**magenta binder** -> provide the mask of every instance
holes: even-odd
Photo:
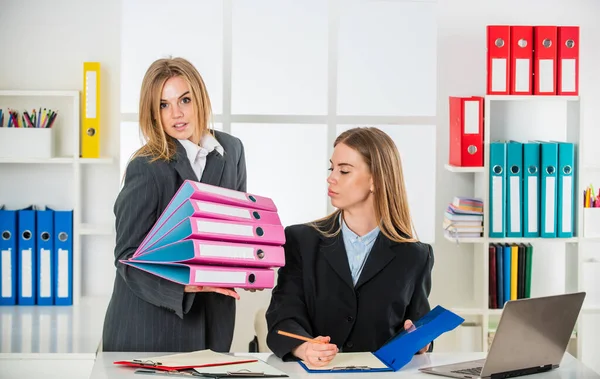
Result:
[[[252,268],[200,265],[175,263],[163,264],[147,262],[121,260],[122,263],[126,264],[170,281],[184,285],[188,285],[209,286],[231,288],[269,289],[274,287],[275,274],[272,269],[264,268]]]
[[[285,241],[284,227],[281,225],[272,225],[222,220],[194,217],[188,217],[166,233],[164,236],[151,245],[148,245],[142,255],[154,250],[160,247],[184,240],[195,239],[200,239],[220,241],[274,245],[283,245]]]
[[[175,226],[188,217],[198,217],[263,224],[282,225],[277,212],[266,211],[217,203],[188,199],[182,203],[160,227],[152,228],[147,237],[145,243],[133,256],[139,256],[144,254],[147,246],[152,245]]]
[[[170,244],[136,257],[131,258],[132,261],[138,261],[164,263],[207,264],[212,265],[258,267],[281,267],[285,265],[285,253],[282,246],[249,244],[206,240],[191,239]]]
[[[272,212],[277,212],[277,208],[271,198],[229,189],[188,180],[185,180],[173,197],[151,230],[137,249],[134,255],[137,256],[144,250],[154,235],[180,206],[187,200],[190,199],[236,206]]]

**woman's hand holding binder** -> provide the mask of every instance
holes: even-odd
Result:
[[[237,300],[241,299],[239,295],[234,289],[207,286],[185,285],[184,292],[192,293],[195,292],[213,292],[221,294],[227,296],[231,296]]]
[[[410,332],[416,329],[416,328],[411,320],[407,319],[404,324],[404,328],[409,332]],[[427,344],[426,346],[417,352],[417,354],[422,354],[428,351],[430,344]]]

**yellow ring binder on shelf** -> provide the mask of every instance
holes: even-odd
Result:
[[[100,158],[100,62],[84,62],[83,89],[82,115],[81,136],[81,158]]]

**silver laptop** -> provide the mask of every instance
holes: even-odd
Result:
[[[505,305],[492,343],[486,359],[439,366],[420,368],[420,372],[458,378],[489,378],[500,379],[537,373],[551,370],[558,367],[564,355],[583,303],[585,296],[585,292],[567,294],[509,301]]]

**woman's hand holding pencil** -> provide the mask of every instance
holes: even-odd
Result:
[[[319,336],[314,338],[310,338],[287,332],[279,330],[276,332],[281,335],[300,340],[305,342],[301,344],[292,350],[292,354],[304,361],[314,366],[319,367],[326,366],[335,357],[339,350],[335,344],[330,344],[330,336]]]

